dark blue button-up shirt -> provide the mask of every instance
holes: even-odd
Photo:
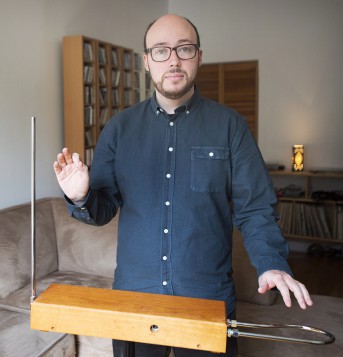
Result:
[[[69,204],[71,215],[88,223],[102,225],[110,221],[120,207],[117,260],[114,288],[127,290],[225,300],[230,313],[234,310],[235,298],[231,264],[232,232],[233,224],[241,230],[249,256],[259,275],[269,269],[279,269],[290,273],[286,260],[287,246],[279,230],[274,209],[276,202],[273,186],[260,153],[244,119],[234,111],[202,97],[196,89],[193,98],[185,106],[178,108],[173,116],[168,115],[158,104],[155,96],[120,113],[111,119],[103,130],[98,141],[90,174],[90,192],[84,205],[80,208]]]

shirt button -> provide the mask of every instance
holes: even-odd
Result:
[[[164,229],[164,233],[166,234],[170,231],[168,229]]]
[[[162,258],[165,262],[167,260],[167,256],[163,256]]]
[[[169,200],[168,202],[167,200],[165,203],[166,206],[169,206],[170,204]]]
[[[171,178],[171,174],[167,174],[166,177],[166,178],[170,179],[168,178]]]
[[[174,126],[174,122],[169,122],[170,127],[171,126]]]
[[[162,285],[163,283],[163,286],[165,286],[167,285],[167,281],[163,281]]]
[[[212,153],[211,151],[209,154],[210,157],[213,157],[214,155],[213,151]]]
[[[171,153],[173,151],[173,147],[169,147],[168,151],[169,150]]]

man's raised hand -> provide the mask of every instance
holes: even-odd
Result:
[[[55,161],[53,165],[56,176],[59,184],[61,188],[65,194],[70,200],[75,201],[79,201],[83,199],[87,196],[89,189],[89,175],[88,168],[80,159],[78,154],[76,153],[71,154],[68,149],[69,148],[64,148],[61,153],[57,154],[57,161]]]

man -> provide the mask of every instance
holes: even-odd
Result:
[[[160,18],[149,26],[145,36],[144,64],[154,83],[156,90],[152,98],[122,112],[111,120],[103,130],[97,145],[90,177],[86,166],[66,149],[58,155],[54,167],[59,183],[67,198],[69,210],[72,216],[88,223],[100,225],[108,223],[120,209],[117,261],[114,288],[119,289],[222,300],[226,302],[228,316],[232,318],[235,313],[235,297],[231,266],[232,226],[237,226],[241,230],[249,256],[259,275],[259,292],[263,293],[275,287],[280,291],[287,306],[291,306],[290,290],[304,310],[312,302],[304,285],[294,280],[286,260],[287,246],[276,223],[274,190],[261,156],[244,119],[233,110],[201,97],[194,84],[198,68],[203,61],[198,32],[195,26],[185,18],[169,14]],[[169,349],[162,346],[135,344],[135,352],[138,357],[168,356]],[[211,353],[174,348],[175,357],[190,356],[213,356]],[[236,356],[236,348],[234,340],[228,339],[227,356]],[[114,340],[114,356],[123,356],[123,344]]]

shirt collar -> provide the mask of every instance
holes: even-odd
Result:
[[[181,106],[177,108],[176,107],[175,114],[185,112],[187,116],[188,115],[190,114],[195,107],[196,103],[200,100],[200,94],[196,85],[194,85],[194,93],[192,97],[188,100],[188,102]],[[153,109],[156,116],[158,116],[162,113],[165,112],[163,108],[160,107],[157,101],[156,96],[156,91],[155,91],[151,98],[151,104]]]

